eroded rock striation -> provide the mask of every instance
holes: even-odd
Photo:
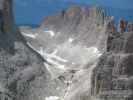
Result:
[[[127,25],[126,21],[122,20],[120,22],[118,31],[112,31],[114,32],[107,31],[108,36],[106,44],[107,49],[100,59],[97,66],[94,71],[94,74],[92,78],[93,79],[92,84],[93,84],[92,89],[92,94],[96,96],[94,97],[102,98],[99,100],[132,100],[133,98],[133,88],[132,90],[133,82],[133,70],[132,65],[133,67],[133,62],[132,57],[133,59],[133,52],[132,54],[133,48],[132,49],[133,42],[132,44],[133,37],[132,24],[130,23]],[[129,31],[126,31],[127,30]]]

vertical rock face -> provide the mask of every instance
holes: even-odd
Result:
[[[66,39],[70,37],[74,38],[73,44],[80,44],[85,45],[88,47],[95,46],[99,48],[100,49],[102,48],[103,50],[105,44],[104,44],[106,36],[105,35],[105,12],[102,8],[98,7],[84,7],[74,6],[65,11],[63,11],[55,15],[47,17],[42,23],[40,26],[39,30],[44,30],[40,32],[44,33],[42,32],[45,30],[51,30],[55,32],[58,36],[56,39],[57,40],[60,42],[62,42],[66,41]],[[57,34],[59,33],[61,33],[61,34]],[[104,41],[101,41],[102,40]]]
[[[40,100],[50,93],[49,89],[46,89],[48,84],[47,83],[49,75],[43,63],[45,63],[44,62],[43,58],[39,55],[27,45],[27,43],[15,25],[15,24],[12,12],[12,0],[0,0],[0,100]]]
[[[13,53],[14,46],[14,42],[17,41],[23,40],[24,42],[24,39],[19,32],[16,26],[15,25],[15,24],[12,12],[12,0],[1,0],[0,11],[0,44],[1,48],[3,48],[9,52],[12,52]]]
[[[3,22],[4,26],[3,26],[6,33],[11,32],[14,30],[15,25],[12,11],[12,0],[5,0],[7,1],[2,0],[4,1],[3,4],[3,11],[2,9],[3,16]]]
[[[107,48],[106,52],[102,55],[96,68],[94,71],[93,81],[92,94],[99,98],[100,98],[103,100],[132,100],[133,98],[133,67],[132,69],[133,63],[133,42],[132,44],[133,39],[132,24],[129,24],[129,30],[127,33],[126,30],[125,21],[121,21],[120,24],[120,32],[107,32],[108,35],[107,42],[106,46]]]
[[[131,22],[132,23],[128,23],[127,28],[128,26],[128,31],[131,32],[133,31],[133,23]]]

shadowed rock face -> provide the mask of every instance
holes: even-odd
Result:
[[[1,0],[0,13],[0,42],[1,50],[3,47],[3,49],[8,51],[9,52],[13,53],[14,51],[13,52],[14,46],[14,42],[17,41],[22,41],[20,40],[24,41],[24,39],[19,32],[19,31],[16,26],[14,20],[12,13],[12,0]]]
[[[53,90],[49,85],[49,87],[47,86],[51,83],[48,83],[50,76],[48,72],[43,63],[44,63],[44,59],[37,53],[28,46],[27,43],[24,38],[20,33],[15,24],[12,12],[12,0],[0,0],[0,100],[41,100],[46,96],[53,93],[54,96],[54,92]],[[51,90],[51,92],[49,91],[47,90]],[[40,95],[41,97],[38,96]]]
[[[108,33],[108,37],[107,41],[111,41],[109,42],[107,42],[106,46],[109,47],[106,52],[102,55],[96,68],[94,71],[93,80],[92,84],[93,84],[92,90],[92,94],[99,98],[100,98],[103,100],[132,100],[133,98],[133,67],[132,69],[133,63],[133,51],[132,47],[133,33],[130,29],[130,31],[121,33],[120,32]],[[111,34],[113,35],[110,35]]]

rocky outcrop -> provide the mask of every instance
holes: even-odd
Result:
[[[128,26],[128,31],[131,32],[133,31],[133,23],[131,21],[129,24],[128,22],[127,28]]]
[[[53,81],[53,84],[50,80],[50,75],[44,65],[44,61],[46,64],[46,61],[35,51],[30,47],[28,46],[26,41],[19,31],[15,24],[12,11],[12,0],[0,0],[0,100],[41,100],[47,96],[56,94],[54,85],[55,86]]]
[[[54,31],[58,35],[55,39],[60,41],[61,43],[65,41],[66,41],[66,39],[70,37],[74,38],[73,44],[80,44],[88,46],[86,47],[96,46],[100,49],[103,49],[105,44],[104,45],[106,36],[105,33],[105,22],[106,24],[105,17],[106,15],[104,9],[100,7],[84,7],[74,6],[72,7],[71,7],[67,10],[59,12],[59,13],[52,16],[50,16],[44,19],[44,20],[41,24],[39,30],[50,30]],[[43,33],[42,31],[40,32]],[[62,33],[60,34],[57,33]],[[103,51],[105,50],[100,50]]]
[[[92,94],[96,97],[100,98],[103,100],[132,100],[133,98],[133,88],[132,90],[133,82],[133,69],[132,67],[133,65],[132,57],[133,58],[132,50],[133,52],[132,46],[133,34],[132,30],[132,26],[133,25],[129,24],[128,31],[125,30],[127,30],[125,25],[126,21],[122,20],[120,22],[120,30],[119,32],[115,31],[106,33],[108,34],[107,43],[106,45],[107,49],[100,59],[97,66],[94,71],[94,74],[92,78],[93,79],[92,84],[93,84],[92,89]]]

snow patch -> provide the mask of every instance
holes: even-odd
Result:
[[[62,58],[56,55],[51,55],[51,57],[56,59],[60,61],[65,63],[69,61],[67,60]]]
[[[22,35],[27,36],[25,37],[29,37],[35,39],[38,35],[38,33],[32,34],[27,33],[23,32],[22,31]]]
[[[57,60],[65,63],[69,61],[67,60],[62,58],[56,55],[56,53],[59,51],[56,49],[50,54],[49,54],[45,52],[44,53],[43,47],[40,47],[40,49],[39,53],[45,58],[52,60],[52,59],[56,59]]]
[[[97,55],[101,56],[101,54],[99,50],[97,50],[99,49],[95,47],[91,47],[89,48],[85,47],[87,50],[93,54],[99,54]]]
[[[44,63],[45,66],[50,73],[52,77],[52,79],[56,78],[62,73],[66,71],[65,65],[61,64],[53,59],[52,57],[55,57],[56,59],[56,55],[52,55],[55,53],[51,54],[49,54],[45,52],[44,53],[43,47],[40,47],[40,50],[36,50],[28,41],[27,43],[29,46],[31,48],[35,51],[39,53],[43,58],[47,60],[48,63]],[[57,56],[57,60],[58,59],[60,58],[61,60],[61,58]],[[52,65],[49,65],[50,64]]]
[[[54,55],[58,53],[58,49],[55,49],[52,53],[51,55]]]
[[[50,34],[52,38],[53,37],[55,36],[55,32],[54,32],[51,30],[47,31],[43,31]]]
[[[68,40],[71,44],[74,40],[73,38],[69,38]]]
[[[66,70],[65,67],[65,65],[59,63],[58,61],[59,61],[66,63],[68,61],[64,59],[56,55],[55,55],[58,51],[56,48],[53,53],[49,54],[45,52],[44,53],[43,47],[40,47],[40,51],[38,51],[39,53],[40,54],[50,63],[57,67],[58,69],[62,70]],[[56,59],[57,61],[55,61]],[[55,59],[55,60],[54,61],[54,59]]]
[[[52,64],[56,66],[58,68],[62,70],[66,70],[64,65],[61,64],[49,58],[47,58],[47,61]]]
[[[59,100],[59,97],[55,96],[49,96],[51,97],[46,97],[45,100]]]

